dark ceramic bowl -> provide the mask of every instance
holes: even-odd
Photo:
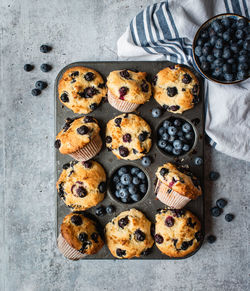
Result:
[[[250,20],[243,16],[231,13],[223,13],[225,14],[220,14],[213,17],[209,19],[201,25],[197,32],[196,33],[193,42],[192,49],[194,64],[195,69],[205,78],[211,81],[221,84],[233,84],[238,83],[244,81],[249,78],[249,74],[245,79],[239,80],[229,81],[223,80],[219,80],[213,77],[209,74],[208,74],[201,69],[199,60],[197,56],[195,54],[195,49],[198,38],[199,40],[200,35],[204,28],[208,27],[213,21],[217,19],[221,19],[229,16],[233,18],[238,19],[242,18],[246,20],[249,24],[250,22]]]

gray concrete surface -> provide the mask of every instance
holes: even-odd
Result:
[[[21,0],[1,0],[0,5],[1,22],[0,39],[1,52],[0,61],[1,74],[0,83],[1,152],[0,161],[1,168],[0,221],[0,290],[17,290],[21,291],[46,290],[84,290],[88,291],[111,290],[234,290],[249,290],[248,280],[249,264],[249,219],[248,202],[250,184],[249,179],[250,165],[243,161],[233,159],[206,147],[206,176],[211,168],[221,172],[221,178],[213,184],[206,182],[207,232],[216,234],[218,241],[212,245],[205,243],[200,251],[195,256],[183,261],[89,261],[71,262],[64,259],[58,252],[55,246],[54,232],[56,219],[55,212],[53,169],[54,116],[53,83],[57,73],[65,64],[80,60],[117,60],[116,51],[116,41],[134,14],[143,7],[157,1],[143,0],[85,0],[79,1],[51,0],[35,1]],[[226,197],[229,202],[225,212],[232,212],[237,216],[233,223],[226,223],[223,217],[210,218],[208,210],[217,197]],[[37,79],[46,79],[50,84],[40,97],[32,97],[30,91]],[[43,61],[53,64],[53,69],[48,75],[41,72],[38,67]],[[39,45],[46,42],[53,46],[53,51],[47,55],[39,53]],[[35,70],[29,73],[23,72],[23,66],[27,61],[36,65]]]

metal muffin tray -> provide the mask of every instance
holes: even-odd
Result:
[[[156,179],[155,174],[157,168],[167,162],[177,163],[185,166],[189,165],[191,172],[200,180],[203,191],[203,195],[196,200],[192,201],[186,205],[185,209],[191,210],[201,220],[203,235],[204,233],[204,199],[203,166],[195,166],[194,159],[198,156],[203,158],[204,152],[204,112],[203,83],[198,74],[194,71],[200,82],[200,102],[195,105],[193,109],[186,111],[182,114],[174,114],[166,111],[160,118],[153,118],[151,115],[151,110],[159,105],[153,97],[145,104],[140,106],[135,113],[139,115],[147,121],[152,130],[152,146],[148,155],[153,158],[153,162],[151,166],[147,168],[141,167],[141,160],[131,161],[119,160],[109,151],[105,147],[105,131],[106,125],[109,120],[122,113],[113,108],[108,102],[102,102],[96,110],[89,114],[97,119],[101,128],[101,134],[103,142],[103,147],[100,153],[93,159],[100,163],[105,169],[107,176],[108,190],[104,200],[96,206],[86,211],[91,215],[95,215],[95,208],[101,205],[106,206],[111,204],[115,206],[116,210],[112,215],[107,215],[97,218],[103,228],[110,220],[121,212],[131,208],[135,208],[143,212],[153,224],[155,221],[155,216],[157,209],[166,207],[161,202],[157,200],[154,191],[155,183]],[[92,68],[99,72],[105,79],[112,70],[131,69],[147,72],[150,81],[153,76],[162,69],[174,63],[166,61],[154,62],[130,62],[79,62],[70,64],[62,69],[57,76],[55,83],[55,137],[62,128],[67,117],[83,116],[84,115],[75,114],[61,103],[58,98],[57,86],[62,74],[68,69],[75,66],[83,66]],[[183,118],[187,120],[194,125],[191,120],[199,119],[200,122],[194,126],[196,135],[194,146],[190,152],[180,157],[167,156],[156,146],[157,129],[162,121],[172,116]],[[125,204],[114,199],[110,191],[109,184],[111,177],[116,169],[125,165],[134,165],[142,169],[148,178],[148,190],[144,197],[141,201],[131,204]],[[56,226],[56,236],[58,236],[64,216],[70,213],[71,209],[67,207],[59,197],[55,186],[56,212],[57,217]],[[55,184],[61,173],[63,165],[73,159],[66,155],[62,155],[59,151],[55,149]],[[151,253],[147,256],[133,259],[170,259],[174,260],[186,258],[194,254],[197,250],[185,257],[181,258],[171,258],[161,253],[155,245],[154,245]],[[96,254],[88,256],[86,259],[114,259],[106,245]]]

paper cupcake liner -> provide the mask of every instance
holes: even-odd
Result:
[[[80,161],[80,162],[89,160],[98,154],[102,147],[102,141],[100,136],[98,134],[93,140],[82,148],[70,154],[69,155],[78,161]]]
[[[83,258],[87,256],[87,254],[83,254],[72,247],[69,244],[63,237],[60,232],[57,241],[58,248],[63,255],[67,258],[71,260],[78,260]]]
[[[134,111],[138,108],[139,104],[137,104],[122,100],[115,98],[108,90],[108,100],[111,105],[118,110],[122,112],[130,112]]]
[[[156,191],[155,191],[157,195],[156,196],[161,202],[172,208],[176,209],[180,209],[184,207],[191,199],[188,198],[184,196],[173,190],[166,185],[158,179],[156,187]]]

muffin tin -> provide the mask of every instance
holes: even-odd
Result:
[[[153,97],[146,104],[142,105],[134,112],[146,120],[152,129],[152,146],[148,155],[152,157],[153,161],[152,165],[146,169],[141,166],[141,160],[131,161],[119,160],[109,151],[105,147],[105,128],[108,121],[121,113],[112,107],[107,101],[103,101],[95,111],[89,114],[97,119],[101,128],[101,134],[103,142],[103,147],[100,153],[94,159],[103,165],[108,178],[108,190],[105,199],[95,207],[86,211],[90,214],[95,214],[95,209],[101,205],[106,206],[111,204],[115,206],[116,210],[113,214],[97,217],[98,220],[103,227],[114,217],[121,212],[131,208],[135,208],[141,211],[153,222],[157,209],[164,208],[164,204],[157,200],[154,191],[154,186],[156,180],[155,173],[158,167],[167,162],[177,163],[183,166],[189,166],[194,175],[200,180],[203,191],[203,195],[196,200],[190,202],[185,208],[191,210],[201,221],[203,233],[204,231],[204,197],[203,166],[195,166],[194,159],[198,156],[203,158],[204,150],[204,110],[203,81],[196,72],[194,72],[199,79],[201,88],[200,101],[194,108],[184,112],[183,115],[164,112],[160,118],[153,118],[151,114],[152,109],[159,106]],[[168,61],[154,62],[115,62],[79,62],[70,64],[62,69],[57,76],[55,83],[55,136],[62,128],[67,117],[84,116],[76,114],[61,104],[58,98],[57,85],[63,73],[72,66],[84,66],[92,68],[101,73],[104,78],[108,75],[110,71],[122,69],[130,69],[148,72],[150,82],[154,75],[164,68],[174,64]],[[191,151],[179,158],[165,154],[158,148],[156,143],[157,137],[157,128],[163,121],[171,116],[183,118],[193,124],[195,128],[195,143]],[[120,202],[113,197],[110,190],[109,179],[113,174],[116,169],[127,165],[137,166],[142,169],[148,178],[148,190],[143,199],[138,202],[127,204]],[[67,207],[59,197],[55,186],[56,212],[56,238],[60,231],[60,226],[65,215],[72,211]],[[73,160],[69,156],[60,154],[55,148],[55,185],[61,173],[63,164]],[[194,254],[197,250],[185,257],[181,258],[171,258],[161,253],[154,244],[151,254],[133,259],[159,259],[174,260],[186,258]],[[114,259],[106,245],[96,254],[89,256],[84,259]],[[201,121],[196,125],[191,121],[196,119]]]

